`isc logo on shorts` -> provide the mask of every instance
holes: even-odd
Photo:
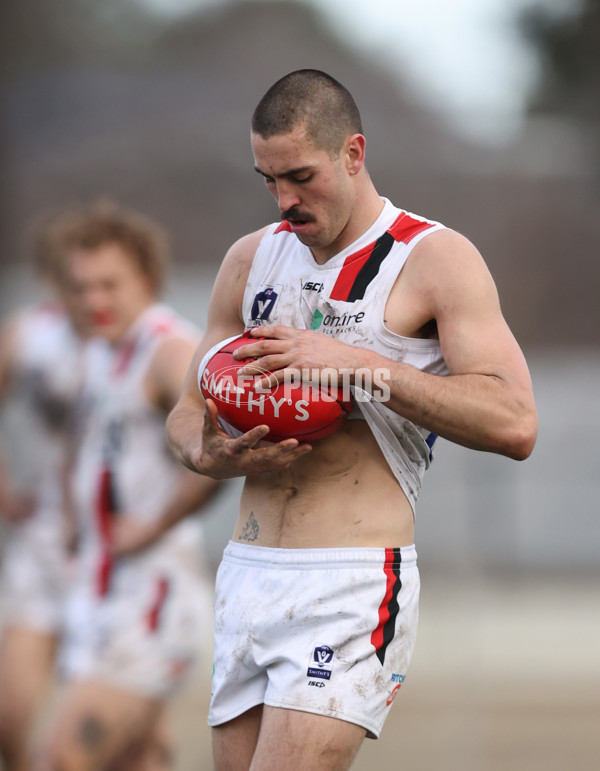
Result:
[[[330,679],[332,674],[334,652],[332,648],[326,645],[319,645],[314,648],[309,664],[307,672],[307,676],[313,678]]]

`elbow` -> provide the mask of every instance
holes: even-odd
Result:
[[[538,423],[537,415],[534,410],[531,414],[521,417],[504,436],[501,453],[512,459],[519,461],[527,460],[532,453],[537,439]]]

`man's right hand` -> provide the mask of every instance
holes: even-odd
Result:
[[[266,425],[258,426],[236,438],[232,438],[218,425],[218,413],[216,405],[211,399],[207,399],[202,432],[202,446],[197,458],[193,455],[191,459],[194,467],[198,472],[216,479],[222,479],[278,471],[287,467],[297,459],[311,452],[312,446],[292,438],[279,442],[262,442],[269,430]]]

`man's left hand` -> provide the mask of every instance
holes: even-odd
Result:
[[[240,369],[238,375],[262,375],[267,369],[271,374],[260,379],[258,386],[267,388],[284,381],[286,370],[306,371],[311,378],[315,370],[320,372],[325,368],[338,374],[336,383],[341,384],[343,371],[353,372],[357,357],[357,348],[344,343],[330,336],[307,330],[301,330],[282,325],[256,327],[251,330],[251,336],[266,338],[239,347],[234,354],[234,358],[239,359],[252,358],[253,360]]]

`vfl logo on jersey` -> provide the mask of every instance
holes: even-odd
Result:
[[[273,286],[268,286],[256,294],[251,309],[251,315],[252,321],[260,323],[268,321],[275,305],[279,295]]]
[[[313,678],[330,679],[332,674],[334,652],[332,648],[326,645],[321,645],[314,648],[307,672],[307,676]]]

